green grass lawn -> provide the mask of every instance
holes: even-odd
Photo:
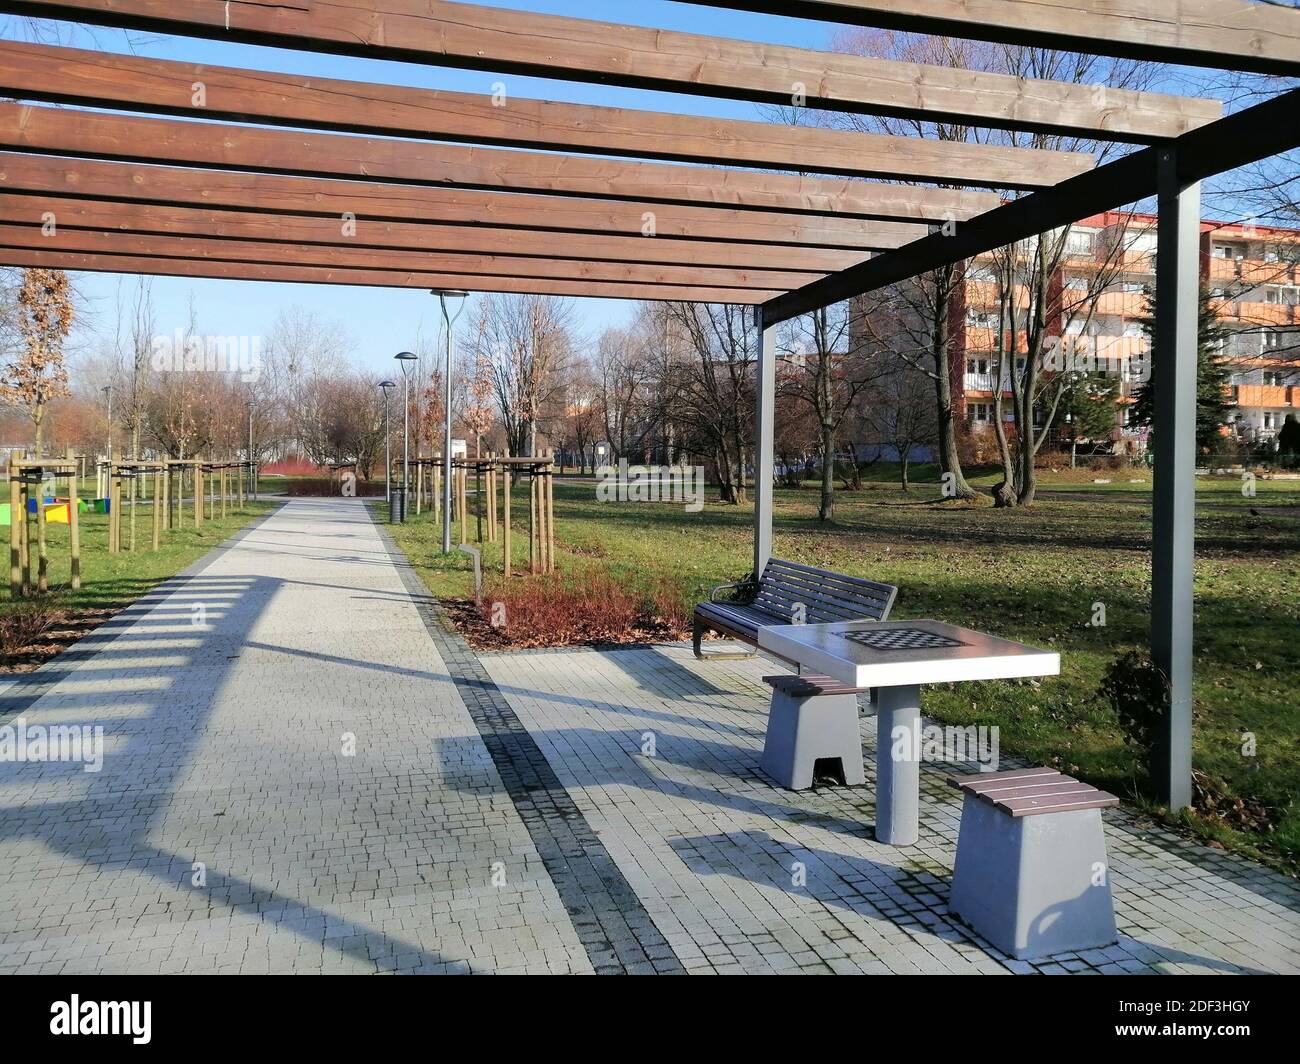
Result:
[[[82,613],[103,619],[104,612],[122,608],[164,580],[183,570],[258,516],[279,507],[281,501],[248,502],[242,511],[229,508],[226,519],[206,519],[201,529],[193,528],[192,511],[187,500],[182,527],[161,533],[159,551],[152,552],[152,510],[148,504],[137,505],[136,553],[125,551],[129,533],[126,508],[123,523],[123,552],[113,555],[107,549],[108,518],[105,514],[81,513],[80,526],[82,588],[77,592],[70,589],[69,526],[61,524],[47,524],[50,592],[44,596],[13,600],[6,575],[0,590],[0,626],[6,645],[0,648],[0,671],[33,664],[30,655],[18,655],[20,660],[11,660],[29,627],[22,619],[34,613],[59,614],[61,628],[68,629],[67,621]],[[31,522],[33,583],[35,579],[35,521]],[[0,538],[8,545],[8,527],[0,528]]]
[[[810,487],[776,493],[775,554],[794,560],[899,585],[896,619],[931,617],[1056,649],[1062,654],[1062,676],[1041,681],[927,687],[926,711],[949,723],[999,725],[1002,751],[1059,767],[1132,799],[1138,795],[1139,764],[1096,691],[1104,670],[1120,652],[1146,644],[1150,575],[1149,474],[1068,472],[1043,477],[1044,498],[1027,510],[996,511],[987,504],[937,504],[933,469],[914,468],[912,494],[897,490],[894,467],[877,466],[860,492],[838,494],[836,522],[822,526],[816,519],[817,492]],[[1243,497],[1239,478],[1198,478],[1195,765],[1224,816],[1184,816],[1186,826],[1234,849],[1255,853],[1294,870],[1300,860],[1300,653],[1300,481],[1258,481],[1255,498]],[[604,570],[635,589],[666,575],[679,586],[684,610],[712,586],[741,577],[750,565],[752,509],[711,503],[695,515],[673,505],[598,503],[590,480],[556,482],[557,559],[561,571],[580,581],[584,573]],[[463,599],[471,592],[470,562],[464,555],[442,557],[427,513],[394,531],[433,593]],[[500,572],[500,545],[483,546],[485,572]],[[527,536],[516,536],[515,558],[521,569],[526,561]],[[527,490],[518,489],[513,512],[527,518]],[[1245,732],[1255,735],[1256,757],[1241,753]],[[1091,625],[1097,602],[1105,605],[1106,627]],[[1267,828],[1251,824],[1262,810]],[[1113,480],[1094,489],[1092,476]]]

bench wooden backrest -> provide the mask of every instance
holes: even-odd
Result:
[[[767,563],[752,605],[766,612],[793,621],[796,606],[803,605],[803,623],[827,623],[839,621],[868,619],[883,620],[887,618],[897,593],[896,587],[859,578],[817,569],[792,562],[773,558]]]

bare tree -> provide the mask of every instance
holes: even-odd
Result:
[[[753,439],[753,372],[759,338],[754,331],[750,309],[733,305],[667,303],[668,312],[687,342],[692,358],[681,363],[682,383],[673,400],[691,440],[687,446],[696,453],[709,456],[715,466],[723,503],[744,503],[746,461]]]
[[[536,455],[538,430],[542,412],[562,392],[564,375],[573,358],[574,334],[574,304],[570,300],[549,296],[489,294],[481,298],[471,352],[475,360],[482,358],[490,368],[492,388],[512,455]]]
[[[825,308],[787,322],[782,335],[782,363],[778,377],[778,390],[811,408],[818,427],[821,459],[821,490],[819,504],[819,521],[833,521],[837,440],[859,394],[881,375],[884,363],[874,357],[868,345],[855,342],[851,334],[850,308],[848,303]],[[856,467],[856,450],[849,440],[848,462]]]
[[[654,361],[649,357],[643,337],[635,329],[608,329],[599,337],[596,350],[600,410],[604,435],[614,461],[634,456],[643,457],[658,428],[659,413],[652,399],[657,389]]]

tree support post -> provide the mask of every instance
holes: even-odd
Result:
[[[503,540],[504,576],[508,578],[512,575],[511,515],[511,487],[512,475],[509,467],[503,465],[502,477],[503,483]]]
[[[74,489],[69,498],[70,583],[71,590],[78,591],[81,587],[79,521],[79,491]],[[74,474],[79,471],[74,470]]]
[[[163,519],[162,506],[163,486],[162,488],[163,476],[162,467],[155,468],[153,492],[153,506],[152,549],[155,553],[159,550],[160,540],[160,533]]]
[[[21,527],[19,523],[22,507],[20,476],[14,452],[10,451],[8,468],[10,495],[10,586],[11,598],[15,600],[21,596],[22,590],[21,555]]]

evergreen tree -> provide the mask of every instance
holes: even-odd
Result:
[[[1212,452],[1220,445],[1222,428],[1227,424],[1232,404],[1229,398],[1230,370],[1222,355],[1222,348],[1230,332],[1220,321],[1208,290],[1203,288],[1199,294],[1198,312],[1197,383],[1196,442],[1198,453]],[[1134,423],[1151,426],[1154,419],[1154,396],[1150,376],[1135,391],[1132,415]],[[1148,365],[1153,367],[1155,322],[1154,292],[1148,287],[1145,294],[1145,315],[1140,322],[1149,344]],[[1154,451],[1159,426],[1154,426],[1147,445]]]
[[[1071,465],[1074,465],[1078,440],[1085,439],[1095,443],[1109,439],[1117,424],[1116,410],[1119,391],[1119,378],[1115,375],[1100,373],[1076,373],[1063,388],[1057,417],[1060,422],[1068,421],[1071,432]]]

